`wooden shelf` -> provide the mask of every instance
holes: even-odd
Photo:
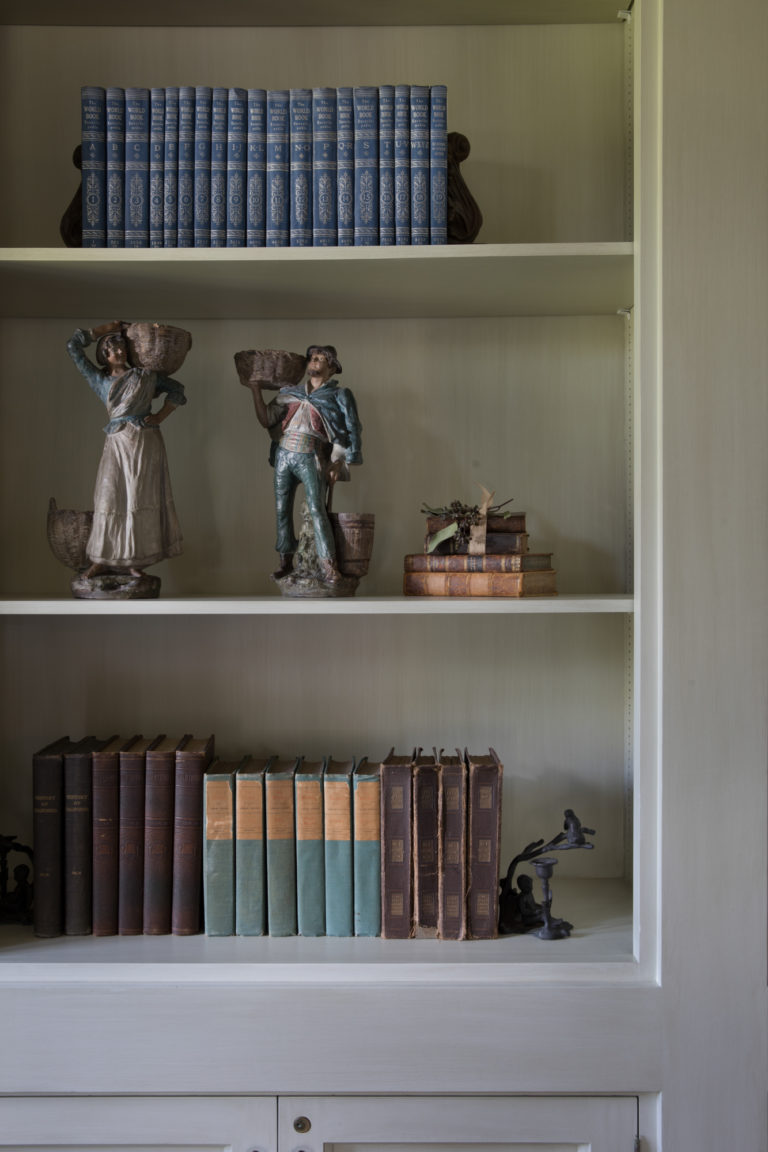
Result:
[[[135,315],[138,300],[145,316],[188,319],[427,318],[582,315],[614,314],[633,305],[633,246],[630,242],[362,248],[104,249],[7,248],[0,250],[0,316],[8,318],[64,318],[102,315],[106,299],[113,315]]]
[[[0,616],[114,616],[255,615],[259,616],[282,615],[347,616],[468,614],[473,615],[541,614],[552,615],[577,614],[631,614],[635,609],[632,595],[610,595],[513,598],[371,597],[353,597],[334,599],[294,599],[275,597],[164,598],[131,601],[62,599],[0,600]]]

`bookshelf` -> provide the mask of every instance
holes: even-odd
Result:
[[[214,731],[221,754],[268,750],[384,755],[391,745],[495,746],[506,766],[503,860],[531,839],[556,833],[567,805],[598,831],[599,851],[563,858],[554,898],[579,931],[556,946],[511,937],[485,946],[367,941],[64,940],[45,943],[16,928],[0,929],[0,989],[21,985],[51,997],[55,1019],[108,1012],[113,1037],[133,1019],[151,1029],[159,989],[168,997],[162,1024],[187,1048],[190,996],[201,985],[196,1027],[234,1059],[251,1059],[246,1031],[252,1011],[277,1028],[281,1012],[308,1013],[311,1053],[329,1031],[350,1091],[371,1090],[378,1060],[357,1057],[365,1030],[375,1029],[384,1054],[398,1051],[402,1039],[378,989],[397,991],[400,1008],[444,1045],[471,1004],[488,1021],[494,1014],[489,994],[510,996],[534,1066],[545,1069],[548,1043],[537,1027],[554,999],[565,1034],[582,1032],[596,1003],[643,1037],[626,1079],[619,1024],[601,1028],[601,1050],[567,1090],[655,1089],[655,881],[653,845],[633,827],[638,795],[646,831],[655,814],[655,461],[653,327],[632,320],[654,304],[644,269],[655,253],[651,213],[643,217],[648,256],[637,242],[635,95],[636,16],[629,21],[601,2],[545,6],[480,2],[468,5],[405,5],[328,6],[323,28],[311,27],[316,6],[297,5],[273,27],[272,6],[223,4],[216,28],[196,26],[209,9],[187,8],[184,27],[168,25],[170,6],[134,7],[120,26],[85,2],[6,19],[7,79],[30,112],[23,128],[7,116],[1,137],[19,166],[0,196],[0,290],[3,435],[1,518],[16,545],[0,573],[4,756],[0,801],[15,830],[29,834],[30,752],[65,731]],[[289,250],[67,251],[58,244],[57,223],[77,185],[69,154],[79,137],[79,84],[185,83],[204,73],[206,82],[283,86],[445,77],[449,87],[449,128],[467,133],[473,150],[462,171],[486,218],[475,246],[430,250]],[[64,346],[73,329],[116,316],[176,323],[192,331],[194,345],[180,375],[190,399],[164,433],[186,554],[154,570],[164,581],[161,600],[136,604],[75,602],[45,540],[46,506],[88,507],[101,444],[102,410],[69,364]],[[356,597],[345,602],[287,602],[270,590],[273,525],[267,445],[234,371],[233,353],[247,347],[303,348],[316,340],[335,343],[362,413],[365,463],[338,499],[376,515],[375,560]],[[421,503],[473,498],[480,482],[528,513],[532,548],[554,552],[561,592],[555,601],[422,601],[400,597],[403,555],[422,546]],[[127,1068],[138,1034],[110,1064],[63,1075],[58,1042],[44,1055],[43,1091],[125,1091],[280,1091],[289,1086],[287,1047],[271,1069],[227,1080],[191,1054],[170,1075],[159,1070],[167,1036],[147,1062]],[[292,1066],[302,1090],[332,1090],[306,1056]],[[485,1061],[461,1083],[465,1091],[505,1090],[500,1073],[484,1081]],[[26,70],[30,59],[55,80],[56,101]],[[39,179],[29,141],[47,141],[46,180]],[[437,1005],[436,990],[463,1001],[456,1020]],[[386,1091],[408,1091],[407,1062],[386,1081]],[[503,1033],[489,1023],[490,1047],[503,1054]],[[9,1090],[34,1090],[18,1071]],[[444,1090],[430,1071],[425,1090]],[[642,146],[655,154],[651,127]]]

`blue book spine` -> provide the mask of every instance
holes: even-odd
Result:
[[[133,87],[126,89],[125,96],[125,247],[149,247],[149,145],[150,123],[150,93],[148,88]]]
[[[203,896],[205,933],[209,936],[232,936],[235,930],[235,859],[234,855],[235,815],[234,796],[237,764],[216,761],[206,770],[203,785],[204,790],[203,823],[204,830],[203,851]]]
[[[394,168],[396,245],[411,245],[411,201],[410,178],[410,85],[396,85],[395,90],[394,123]]]
[[[266,156],[266,247],[280,247],[289,245],[290,229],[289,150],[289,90],[268,90],[266,103],[267,121]]]
[[[313,246],[336,246],[338,234],[337,207],[337,97],[335,88],[321,87],[313,89],[312,98],[313,120],[312,128],[313,148],[312,180],[313,184]]]
[[[354,931],[355,936],[379,936],[381,931],[381,812],[380,765],[370,765],[365,758],[356,767],[353,776],[353,829],[354,833],[353,854]]]
[[[179,87],[167,87],[165,91],[164,146],[164,178],[163,241],[164,247],[177,247],[178,151],[179,113]]]
[[[369,85],[353,88],[354,138],[354,245],[359,246],[379,245],[379,191],[378,168],[378,89]]]
[[[429,220],[430,214],[430,111],[429,88],[425,86],[411,86],[410,117],[410,145],[411,231],[411,243],[415,245],[430,244]]]
[[[297,934],[296,872],[295,809],[294,778],[296,761],[276,760],[268,768],[265,779],[267,850],[267,902],[269,935],[284,936]]]
[[[149,247],[164,247],[164,149],[165,117],[165,88],[155,88],[150,89],[150,132],[149,155]]]
[[[380,245],[394,245],[396,237],[395,230],[394,161],[394,112],[395,90],[393,85],[384,85],[379,87],[379,241]]]
[[[211,136],[210,232],[210,247],[226,247],[227,168],[228,89],[221,87],[214,87],[212,93]]]
[[[312,93],[309,88],[290,89],[289,102],[289,137],[290,246],[312,246],[312,145],[313,141],[312,124]]]
[[[352,87],[339,87],[337,91],[337,222],[339,246],[352,246],[354,242],[354,131],[353,96]]]
[[[211,136],[212,114],[212,89],[207,86],[196,86],[195,91],[194,158],[194,215],[193,230],[195,247],[209,247],[211,238]]]
[[[435,85],[430,88],[430,244],[447,244],[447,87],[443,85]]]
[[[106,89],[96,86],[82,86],[81,91],[82,207],[82,247],[106,247]]]
[[[264,776],[269,762],[246,757],[237,770],[235,786],[235,931],[237,935],[252,936],[264,936],[267,930],[266,851]]]
[[[242,88],[230,88],[228,92],[227,121],[227,155],[226,246],[231,247],[245,246],[246,165],[247,141],[247,91]]]
[[[266,91],[262,89],[249,89],[247,93],[247,144],[246,167],[246,246],[264,247],[266,243]]]
[[[299,936],[325,936],[325,877],[324,854],[323,761],[303,762],[297,769],[295,777],[297,922]]]
[[[178,190],[177,207],[177,246],[182,247],[190,247],[194,245],[194,176],[195,154],[195,89],[191,86],[180,86],[179,91],[178,166],[177,186]]]
[[[337,763],[329,759],[324,775],[325,862],[326,910],[326,936],[346,937],[354,935],[352,810],[352,773],[354,766],[353,762]]]
[[[107,247],[124,247],[125,243],[125,94],[122,88],[108,87],[106,93],[106,142],[107,146],[106,161],[107,189]]]

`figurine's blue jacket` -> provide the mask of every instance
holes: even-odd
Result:
[[[319,412],[328,431],[330,440],[344,448],[347,464],[362,464],[361,438],[362,426],[359,419],[355,400],[351,391],[347,388],[340,386],[335,379],[331,379],[310,394],[303,385],[287,386],[281,389],[276,398],[277,403],[308,402]],[[273,464],[277,445],[273,442],[270,460]]]

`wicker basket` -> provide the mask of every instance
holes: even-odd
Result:
[[[93,518],[93,511],[59,510],[54,498],[50,497],[47,519],[47,532],[49,545],[55,557],[68,568],[79,571],[89,566],[89,561],[85,551],[91,531]]]
[[[180,328],[154,323],[133,323],[126,326],[125,335],[132,363],[138,367],[159,372],[165,375],[170,375],[179,370],[192,344],[192,338],[189,332]]]
[[[242,351],[235,354],[234,358],[241,384],[246,385],[259,384],[276,390],[283,386],[299,384],[306,370],[307,361],[304,355],[281,350],[266,349]]]

